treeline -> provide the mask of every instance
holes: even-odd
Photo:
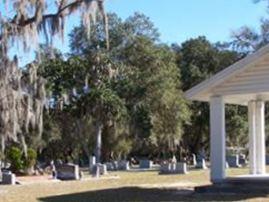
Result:
[[[106,37],[102,22],[92,26],[90,34],[85,31],[82,26],[74,28],[70,35],[70,51],[69,55],[64,55],[58,50],[43,46],[40,55],[43,62],[39,68],[39,74],[47,80],[46,89],[49,96],[48,108],[44,114],[44,131],[42,137],[38,137],[34,131],[25,136],[28,147],[37,151],[39,159],[44,161],[54,159],[60,159],[85,164],[90,156],[94,154],[103,161],[114,159],[124,159],[132,157],[159,158],[169,158],[174,154],[179,160],[193,153],[197,153],[201,150],[209,151],[209,107],[207,103],[189,102],[184,97],[183,92],[219,71],[237,61],[253,50],[246,46],[240,41],[247,34],[243,30],[235,36],[235,40],[231,43],[220,43],[212,44],[204,36],[188,40],[181,44],[168,45],[161,43],[158,31],[149,18],[142,14],[136,13],[124,21],[115,14],[109,14],[110,50],[106,46]],[[229,105],[226,112],[227,128],[227,146],[242,147],[247,146],[247,108]]]

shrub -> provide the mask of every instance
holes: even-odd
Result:
[[[33,167],[36,163],[37,155],[36,151],[30,148],[27,150],[27,158],[25,158],[24,167],[25,168],[29,168]]]
[[[14,172],[19,172],[23,167],[23,160],[22,162],[23,153],[18,147],[12,146],[12,147],[8,149],[7,153],[7,157],[6,155],[8,162],[12,163],[11,164],[11,170]]]

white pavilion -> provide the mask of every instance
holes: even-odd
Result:
[[[242,105],[248,107],[249,137],[249,159],[250,177],[256,176],[257,177],[266,175],[266,167],[265,122],[265,102],[269,100],[269,44],[259,50],[220,72],[189,90],[185,94],[186,98],[190,100],[209,102],[210,104],[210,152],[211,174],[211,182],[216,183],[223,182],[226,178],[226,174],[225,170],[226,166],[225,151],[226,151],[225,110],[225,104],[231,104]]]

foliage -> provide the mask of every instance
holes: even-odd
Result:
[[[268,16],[266,16],[260,20],[260,24],[259,29],[254,29],[246,25],[242,27],[233,33],[233,38],[232,45],[237,51],[242,52],[244,56],[246,56],[251,53],[257,50],[266,45],[268,45],[269,41],[269,21]],[[255,0],[256,3],[261,2],[263,2],[262,1],[267,3],[267,10],[269,7],[269,1],[267,0]],[[267,136],[266,145],[268,145],[269,138],[268,137],[268,132],[269,128],[267,125],[266,127],[266,134]],[[268,110],[266,110],[265,111],[265,118],[267,123],[268,117]],[[268,103],[264,103],[266,104],[266,109],[269,107]],[[244,127],[242,123],[237,123],[243,127]]]
[[[148,17],[141,13],[135,13],[124,21],[115,14],[110,12],[108,15],[108,25],[109,39],[109,43],[111,48],[109,52],[113,54],[125,46],[125,43],[138,37],[145,37],[153,41],[158,41],[160,35],[158,31]],[[84,55],[95,53],[97,49],[106,49],[106,36],[104,33],[103,26],[102,22],[98,21],[99,23],[92,25],[90,40],[87,36],[87,33],[83,25],[74,28],[70,34],[70,45],[71,53],[75,55]]]
[[[214,45],[207,41],[205,37],[198,37],[198,38],[189,40],[183,43],[181,47],[177,49],[178,67],[180,68],[182,76],[182,84],[183,90],[189,89],[202,81],[232,64],[236,61],[241,58],[241,55],[236,52],[225,49],[219,44]],[[209,149],[209,107],[207,103],[194,102],[189,106],[192,113],[190,121],[184,127],[184,135],[183,139],[185,147],[188,151],[196,154],[202,149]],[[247,132],[247,118],[246,111],[243,107],[237,106],[227,106],[226,111],[226,120],[228,141],[228,145],[239,146],[242,144],[246,144]]]
[[[55,101],[48,117],[53,117],[59,127],[60,139],[52,141],[44,151],[52,154],[63,153],[62,148],[73,153],[78,150],[83,150],[89,157],[93,152],[93,145],[96,140],[97,128],[102,131],[102,153],[104,159],[117,158],[121,157],[126,158],[129,153],[148,155],[153,152],[160,153],[159,147],[166,152],[171,148],[175,149],[180,142],[182,131],[182,125],[188,118],[188,109],[181,90],[180,72],[176,65],[174,52],[167,46],[156,43],[159,35],[152,22],[142,14],[137,13],[123,21],[114,14],[109,14],[110,52],[105,51],[104,34],[101,22],[93,26],[90,40],[86,37],[86,33],[82,26],[74,29],[70,36],[72,53],[66,61],[59,55],[54,59],[48,59],[43,62],[40,69],[40,74],[48,80],[47,87]],[[57,146],[62,142],[61,148]],[[50,151],[53,147],[55,152]],[[70,153],[62,156],[71,155]]]
[[[183,92],[219,71],[234,63],[246,55],[231,50],[227,44],[212,44],[204,37],[200,37],[186,41],[180,46],[175,44],[171,47],[159,43],[159,33],[150,20],[142,14],[136,13],[124,21],[115,14],[109,14],[108,28],[110,33],[110,51],[106,50],[106,39],[101,20],[92,27],[89,39],[87,35],[87,31],[81,26],[74,28],[70,35],[71,53],[66,60],[60,53],[53,59],[49,59],[45,50],[42,57],[45,58],[38,73],[48,80],[46,86],[51,95],[51,108],[44,123],[49,127],[44,131],[45,139],[44,148],[42,152],[51,158],[60,158],[65,159],[70,156],[74,161],[84,155],[91,156],[99,136],[101,135],[103,160],[122,158],[126,158],[130,155],[147,156],[147,157],[164,155],[172,153],[197,153],[202,149],[209,149],[209,104],[197,102],[188,103],[184,98]],[[230,105],[226,107],[227,133],[227,145],[232,146],[246,145],[247,140],[247,120],[246,111],[243,107]],[[56,131],[53,135],[51,131]]]
[[[23,158],[23,153],[20,148],[13,146],[7,150],[6,158],[11,164],[11,170],[14,172],[19,172],[22,168],[23,170],[23,163],[22,156]]]
[[[28,148],[27,152],[27,156],[25,158],[24,162],[24,166],[25,168],[29,168],[33,167],[36,163],[37,155],[36,151],[30,148]]]
[[[242,52],[246,54],[253,52],[266,45],[269,43],[269,21],[268,16],[261,18],[260,23],[260,25],[259,29],[255,29],[247,25],[245,25],[240,28],[232,33],[232,39],[233,39],[231,44],[233,48],[238,51]],[[267,6],[267,10],[269,7],[269,1],[267,0],[252,0],[256,3],[261,2],[266,2]]]
[[[11,2],[3,1],[6,6],[2,8],[6,10],[2,12],[4,16],[1,19],[1,29],[0,36],[2,53],[6,53],[9,47],[9,43],[14,44],[15,42],[18,44],[23,44],[25,49],[37,44],[39,38],[39,34],[43,34],[49,43],[57,34],[63,39],[66,18],[70,15],[78,11],[80,11],[83,24],[89,31],[91,23],[95,21],[96,15],[100,14],[105,25],[107,24],[107,19],[104,7],[104,0],[80,0],[76,1],[68,0],[55,1],[54,6],[50,5],[50,1],[42,0],[35,0],[31,1],[23,0],[16,0]],[[108,38],[107,26],[104,26],[107,37]]]
[[[82,15],[82,21],[85,27],[89,30],[90,24],[94,21],[97,14],[101,15],[104,26],[104,30],[106,37],[106,47],[109,48],[107,26],[107,18],[104,7],[104,0],[77,0],[79,1],[66,0],[56,1],[52,8],[48,6],[51,1],[41,0],[15,0],[13,1],[1,1],[6,5],[1,7],[0,38],[1,43],[0,84],[0,89],[2,96],[0,103],[1,112],[0,121],[1,129],[0,127],[1,150],[4,151],[6,145],[9,140],[18,141],[23,145],[25,154],[27,149],[26,138],[35,133],[41,136],[43,128],[43,111],[47,97],[45,93],[45,80],[37,74],[37,68],[38,64],[34,62],[25,69],[28,71],[24,71],[18,67],[18,59],[16,55],[12,61],[9,57],[10,49],[15,43],[23,46],[24,51],[28,51],[32,48],[37,49],[40,35],[43,35],[52,45],[52,40],[57,34],[63,39],[65,23],[65,19],[70,15],[76,11],[81,11]],[[31,129],[38,131],[30,134]]]
[[[14,172],[20,172],[24,169],[27,169],[33,167],[36,163],[37,155],[36,151],[28,147],[27,154],[24,154],[22,149],[16,146],[12,146],[6,150],[6,159],[11,165],[11,170]]]

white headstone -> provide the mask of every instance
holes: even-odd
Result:
[[[194,154],[192,154],[192,165],[195,166],[197,165],[196,155]]]
[[[165,163],[161,164],[160,173],[161,174],[187,174],[187,164],[184,162],[181,162],[177,163]]]
[[[231,167],[238,168],[242,166],[239,164],[239,155],[227,155],[226,158],[227,161],[230,168]]]
[[[171,168],[171,164],[169,163],[163,163],[161,164],[160,173],[162,174],[166,174],[170,172]]]
[[[139,163],[140,168],[143,169],[148,169],[152,168],[153,162],[149,160],[140,160]]]
[[[96,157],[95,156],[91,156],[90,158],[89,165],[90,172],[94,171],[93,170],[93,168],[96,164]]]
[[[15,185],[16,183],[16,178],[15,174],[13,174],[10,172],[3,172],[2,175],[2,184],[9,185]]]
[[[129,162],[125,160],[121,160],[123,161],[119,161],[118,164],[119,170],[129,170],[130,169]]]
[[[110,171],[114,171],[115,170],[114,167],[113,163],[109,162],[105,163],[106,167],[107,165],[107,170]]]
[[[179,174],[187,174],[187,164],[184,162],[180,162],[176,164],[176,167],[175,172]]]
[[[102,175],[107,175],[107,165],[105,164],[97,163],[93,168],[92,175],[95,177],[99,178],[101,174]]]
[[[79,180],[80,178],[79,171],[79,167],[78,165],[70,164],[62,164],[64,165],[60,165],[56,166],[56,175],[57,179],[64,180]]]
[[[204,158],[200,159],[197,163],[196,168],[203,169],[205,169],[203,170],[207,169],[206,162]]]
[[[114,170],[118,170],[119,168],[119,166],[118,161],[113,161]]]
[[[243,166],[247,165],[248,162],[245,154],[240,154],[239,157],[239,164]]]
[[[107,166],[104,164],[99,164],[100,166],[100,174],[103,175],[107,175]]]

